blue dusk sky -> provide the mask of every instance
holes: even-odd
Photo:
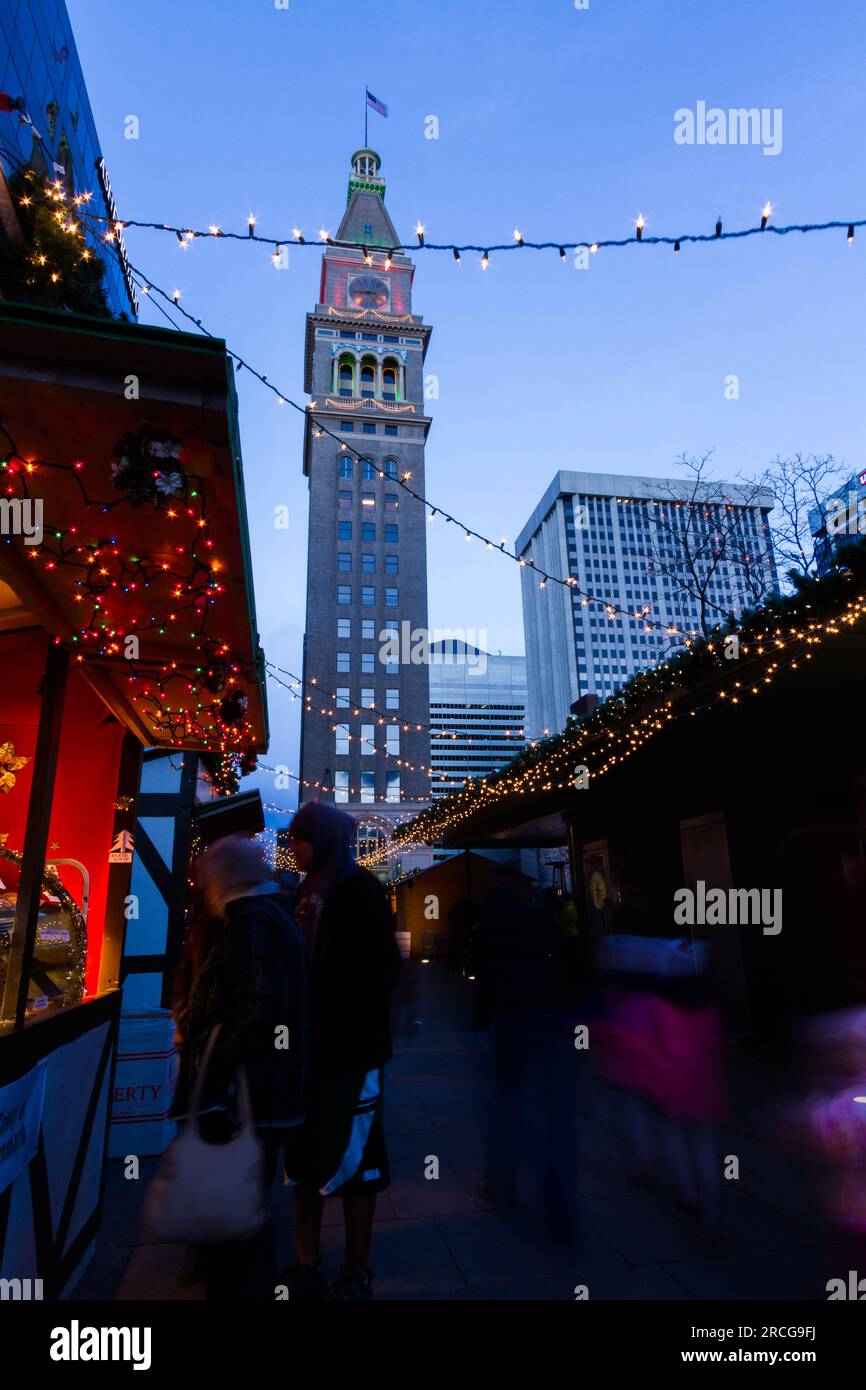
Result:
[[[420,218],[431,241],[504,243],[518,226],[527,239],[569,241],[629,235],[640,212],[648,235],[711,231],[719,213],[728,230],[755,224],[767,199],[779,224],[863,217],[865,5],[827,0],[591,0],[585,10],[568,0],[402,0],[390,5],[362,0],[195,0],[118,4],[115,0],[67,0],[120,217],[243,230],[252,210],[263,233],[335,231],[344,207],[350,154],[363,143],[364,84],[390,107],[388,119],[369,112],[370,143],[381,153],[390,213],[408,247]],[[862,469],[865,228],[849,248],[844,232],[767,237],[673,250],[641,246],[598,253],[585,271],[549,252],[496,255],[484,274],[475,255],[416,253],[415,308],[434,329],[426,369],[440,379],[427,452],[427,494],[483,533],[514,540],[558,468],[667,475],[679,454],[715,450],[715,476],[757,475],[778,453],[825,452]],[[181,289],[185,307],[302,404],[304,315],[317,301],[320,251],[292,248],[288,271],[274,271],[267,247],[200,241],[186,254],[165,233],[129,231],[130,258],[164,289]],[[242,372],[238,384],[259,625],[268,658],[296,672],[300,670],[305,596],[307,489],[301,462],[302,420]],[[428,528],[430,626],[485,630],[490,651],[524,650],[518,567],[437,522]],[[699,104],[781,110],[781,150],[773,155],[758,145],[678,144],[674,113]],[[298,769],[298,704],[271,686],[271,762]],[[290,507],[289,531],[273,527],[278,504]],[[725,399],[725,377],[739,377],[739,400]],[[129,115],[140,121],[140,139],[124,138]],[[438,140],[424,138],[430,115],[438,119]],[[146,303],[143,318],[164,322]]]

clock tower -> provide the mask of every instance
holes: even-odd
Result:
[[[416,635],[427,634],[426,509],[399,484],[404,479],[420,496],[425,496],[425,443],[431,420],[425,415],[423,366],[431,330],[412,309],[414,265],[404,251],[384,203],[385,185],[377,152],[365,147],[353,155],[345,213],[322,258],[318,303],[306,319],[305,390],[310,395],[304,441],[304,467],[310,494],[300,800],[327,799],[340,805],[358,821],[358,855],[376,854],[381,870],[403,870],[431,862],[431,851],[384,855],[395,825],[415,815],[430,801],[429,670],[417,657],[428,648]]]

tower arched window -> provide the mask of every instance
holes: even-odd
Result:
[[[354,397],[354,380],[355,364],[353,358],[347,355],[340,358],[338,370],[338,378],[339,396]]]
[[[396,460],[392,459],[387,459],[384,464],[384,470],[388,479],[394,480],[398,480],[398,465]]]
[[[375,360],[371,358],[363,358],[361,364],[360,374],[361,398],[373,399],[375,395],[376,373],[376,367]]]
[[[391,359],[387,359],[383,365],[382,380],[382,400],[394,402],[399,401],[399,369],[396,363]]]

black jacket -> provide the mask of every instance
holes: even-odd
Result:
[[[224,927],[191,988],[172,1113],[179,1116],[188,1113],[194,1081],[212,1027],[222,1024],[208,1070],[201,1107],[226,1105],[239,1064],[245,1067],[256,1125],[277,1126],[295,1122],[302,1116],[306,1050],[305,1023],[305,954],[302,940],[284,895],[277,893],[239,898],[227,904]],[[277,1027],[288,1027],[288,1048],[277,1047]]]
[[[310,972],[309,1013],[310,1067],[314,1075],[337,1077],[368,1071],[383,1065],[392,1055],[388,1000],[399,970],[399,955],[389,903],[381,884],[369,871],[359,868],[327,892],[316,933]]]

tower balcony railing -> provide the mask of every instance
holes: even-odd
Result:
[[[324,403],[328,407],[336,408],[340,410],[351,410],[358,409],[372,411],[382,411],[399,414],[416,413],[416,405],[405,402],[391,402],[369,397],[345,396],[327,396]]]

